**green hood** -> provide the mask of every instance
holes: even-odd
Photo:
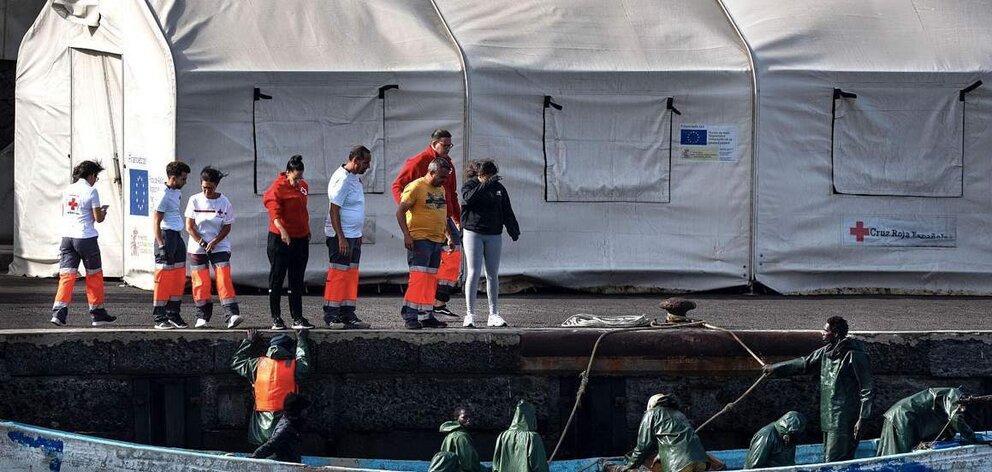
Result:
[[[779,435],[796,435],[804,432],[806,425],[806,419],[804,415],[796,411],[789,411],[773,424]]]
[[[865,346],[863,341],[849,337],[844,337],[831,348],[829,346],[826,353],[829,358],[836,359],[844,356],[848,352],[856,351],[861,352],[865,352]]]
[[[273,359],[292,359],[296,356],[288,349],[282,346],[270,346],[266,352],[266,356]]]
[[[535,409],[533,405],[521,399],[516,408],[514,416],[510,426],[508,429],[516,431],[537,431],[537,423]]]
[[[465,428],[457,421],[447,421],[441,425],[439,429],[440,433],[446,434]]]

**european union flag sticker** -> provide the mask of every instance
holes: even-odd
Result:
[[[680,142],[681,145],[707,145],[707,129],[681,129]]]
[[[148,170],[129,169],[130,183],[130,215],[141,216],[148,216],[149,197],[148,192],[149,187],[148,182]]]

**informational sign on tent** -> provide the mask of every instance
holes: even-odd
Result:
[[[955,217],[931,216],[901,216],[897,217],[877,216],[845,216],[842,222],[841,229],[844,246],[903,247],[957,247]]]
[[[737,161],[737,125],[708,125],[682,124],[680,128],[679,143],[681,147],[680,156],[684,159],[718,161]]]

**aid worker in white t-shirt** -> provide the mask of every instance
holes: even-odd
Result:
[[[188,165],[181,161],[173,161],[166,165],[166,187],[153,215],[153,222],[155,234],[155,267],[153,293],[153,314],[155,323],[154,329],[188,328],[188,326],[181,316],[181,303],[186,281],[186,247],[181,235],[184,225],[181,207],[181,189],[186,183],[190,169]]]
[[[193,297],[196,306],[197,316],[195,327],[207,327],[212,315],[210,267],[212,266],[217,280],[217,289],[218,297],[226,313],[226,328],[234,328],[243,322],[232,281],[230,264],[231,254],[231,245],[228,236],[235,218],[232,205],[227,197],[217,191],[220,180],[227,175],[208,165],[200,173],[201,186],[202,192],[189,198],[185,211],[186,227],[189,236],[188,251]]]
[[[371,151],[364,146],[354,146],[349,153],[348,162],[339,167],[331,176],[328,183],[329,210],[325,225],[325,233],[329,256],[329,266],[326,279],[324,295],[324,321],[331,329],[368,329],[370,325],[360,320],[355,313],[357,301],[359,278],[359,267],[365,211],[364,187],[358,176],[365,173],[371,165]]]
[[[59,273],[59,285],[53,306],[51,322],[57,326],[67,325],[68,308],[71,300],[80,261],[86,269],[86,293],[93,327],[112,323],[117,318],[108,314],[104,308],[104,288],[101,255],[97,240],[99,235],[93,224],[105,221],[108,205],[101,205],[98,192],[94,187],[100,172],[104,170],[100,164],[92,161],[83,161],[74,167],[72,176],[73,182],[61,195],[63,230],[60,248]]]

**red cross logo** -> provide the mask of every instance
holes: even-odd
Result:
[[[76,201],[75,197],[74,197],[70,199],[70,200],[67,204],[73,212],[74,211],[75,211],[79,205],[79,202]]]
[[[869,229],[865,227],[863,221],[857,221],[855,226],[850,228],[849,229],[850,234],[856,237],[856,242],[863,242],[865,236],[869,234]]]

